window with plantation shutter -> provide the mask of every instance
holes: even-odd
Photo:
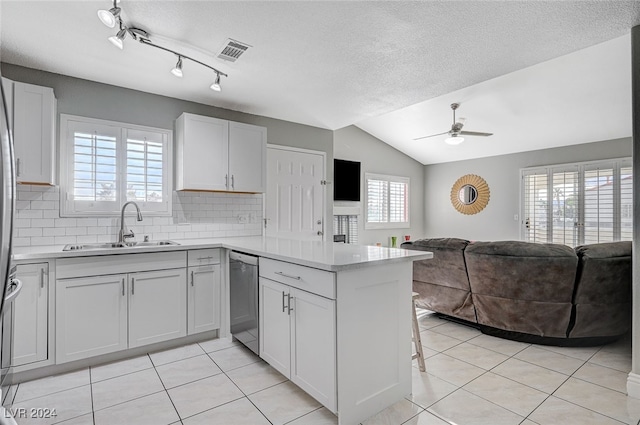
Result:
[[[67,115],[61,115],[61,216],[110,216],[119,214],[121,206],[128,201],[135,201],[144,213],[155,215],[171,215],[171,191],[169,177],[170,173],[171,131]]]
[[[550,167],[522,170],[522,197],[523,239],[534,242],[552,242],[572,246],[632,239],[632,171],[630,159],[622,159],[561,165]]]
[[[365,228],[369,229],[380,228],[409,228],[409,178],[365,173],[366,189],[366,215]]]

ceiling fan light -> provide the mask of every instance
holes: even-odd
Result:
[[[114,28],[117,22],[117,18],[120,14],[121,10],[119,7],[114,7],[108,10],[99,10],[97,13],[100,20],[103,24],[110,28]]]
[[[179,57],[178,61],[176,65],[171,71],[172,74],[177,77],[181,78],[183,77],[182,64],[182,57],[179,56]]]
[[[215,82],[210,86],[211,89],[215,91],[221,91],[220,80],[220,74],[217,74]]]
[[[445,143],[446,143],[450,145],[456,145],[460,144],[464,141],[464,137],[453,135],[445,139]]]

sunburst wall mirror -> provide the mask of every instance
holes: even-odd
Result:
[[[489,202],[490,192],[488,184],[482,177],[472,174],[467,174],[458,179],[452,187],[450,196],[453,207],[462,214],[469,215],[477,214],[485,208]]]

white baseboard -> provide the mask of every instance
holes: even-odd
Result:
[[[633,398],[640,399],[640,374],[630,373],[627,380],[627,392],[628,396]]]

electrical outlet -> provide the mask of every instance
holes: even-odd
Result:
[[[249,219],[249,215],[248,214],[240,213],[242,214],[238,214],[237,219],[238,219],[238,223],[243,224],[244,224],[248,223]]]

